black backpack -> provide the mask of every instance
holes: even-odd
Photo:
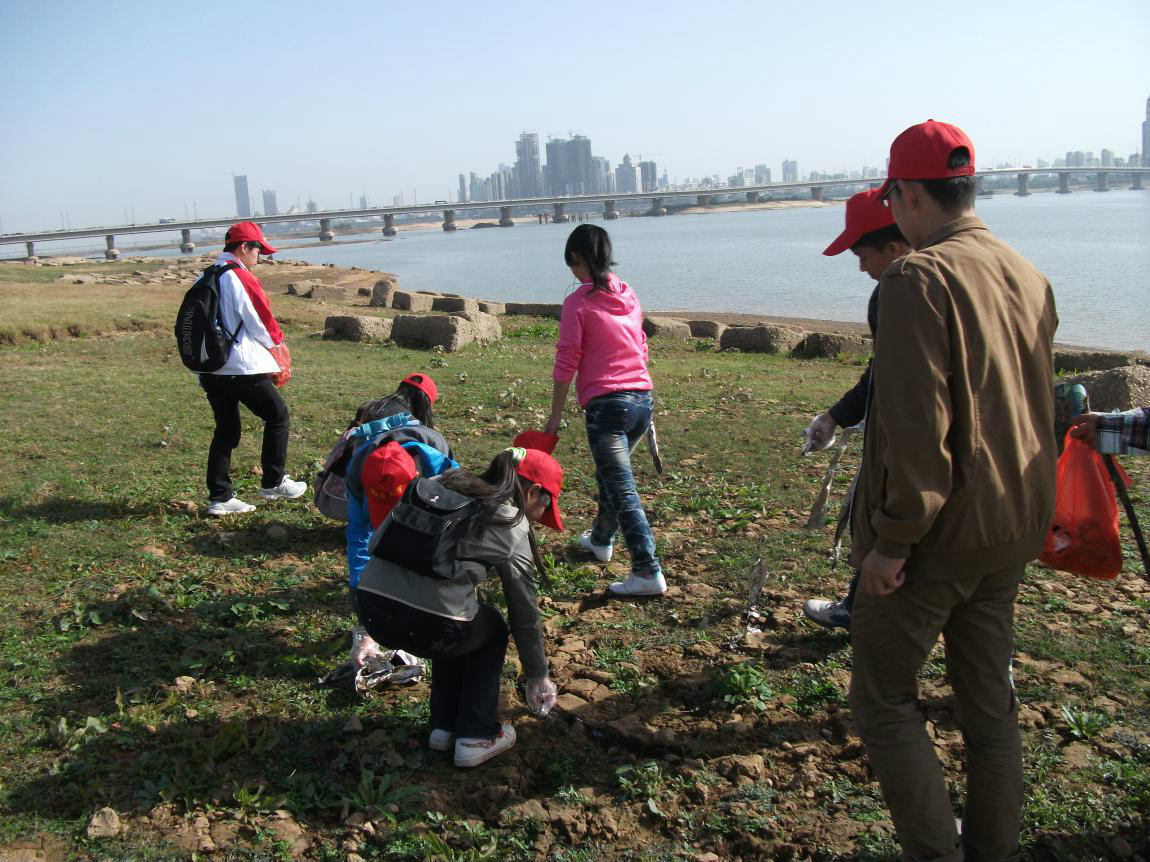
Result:
[[[453,492],[439,482],[417,477],[409,483],[400,501],[380,526],[378,536],[371,551],[372,555],[428,577],[447,580],[453,577],[455,560],[448,555],[454,546],[454,535],[465,522],[483,508],[484,501]]]
[[[231,262],[222,265],[214,264],[205,269],[200,278],[186,293],[179,309],[174,330],[181,361],[189,370],[197,372],[214,372],[226,364],[243,323],[241,319],[234,332],[229,333],[224,326],[220,312],[219,280],[222,274],[238,267],[238,263]]]

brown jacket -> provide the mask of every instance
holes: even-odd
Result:
[[[1023,563],[1039,555],[1053,512],[1057,455],[1053,429],[1052,342],[1057,320],[1052,291],[1044,276],[975,217],[962,217],[945,226],[883,273],[872,387],[860,480],[852,511],[852,562],[857,568],[872,548],[890,557],[907,558],[907,577],[925,580],[966,577]]]

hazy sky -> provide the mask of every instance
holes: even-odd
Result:
[[[674,178],[732,172],[735,167],[767,162],[778,179],[783,158],[798,159],[801,172],[882,165],[894,134],[931,116],[961,125],[974,139],[979,165],[1051,159],[1069,150],[1112,150],[1124,157],[1140,148],[1140,128],[1150,90],[1150,4],[1144,0],[1084,2],[828,2],[815,4],[747,2],[415,3],[352,0],[260,3],[0,0],[0,232],[60,228],[63,211],[73,227],[121,223],[126,208],[141,222],[190,214],[225,217],[234,213],[231,172],[248,174],[251,193],[276,189],[281,210],[310,195],[324,208],[344,206],[365,191],[373,204],[388,204],[400,190],[426,201],[447,197],[461,171],[485,174],[514,159],[513,141],[524,128],[546,136],[578,132],[591,137],[594,152],[617,163],[625,152],[653,159]]]

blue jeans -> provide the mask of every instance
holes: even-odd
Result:
[[[585,413],[589,444],[596,468],[596,478],[599,490],[598,511],[593,524],[590,541],[599,546],[612,546],[616,532],[620,530],[631,557],[633,574],[645,577],[655,577],[661,570],[655,547],[655,541],[636,488],[630,461],[630,450],[645,434],[651,423],[653,408],[653,397],[651,391],[620,391],[593,398],[586,404]]]

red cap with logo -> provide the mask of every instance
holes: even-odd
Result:
[[[513,446],[539,450],[550,455],[554,451],[559,441],[559,435],[536,430],[525,430],[514,437]]]
[[[879,189],[871,189],[854,195],[848,199],[845,208],[845,230],[824,250],[823,254],[829,256],[837,255],[853,247],[864,235],[894,225],[895,221],[891,210],[885,206],[881,198]]]
[[[562,466],[550,455],[537,449],[529,448],[519,448],[524,454],[516,467],[517,474],[532,483],[540,485],[551,497],[551,504],[540,518],[540,523],[560,531],[564,529],[558,503],[562,485]]]
[[[423,391],[427,396],[433,406],[437,398],[437,387],[433,379],[428,375],[420,373],[414,373],[404,378],[402,382],[409,384]]]
[[[276,253],[277,249],[268,244],[260,227],[253,222],[247,221],[234,224],[228,230],[225,236],[225,244],[240,242],[254,242],[259,244],[261,253],[265,255],[271,255]]]
[[[888,169],[888,177],[881,190],[881,196],[885,197],[894,180],[914,180],[945,179],[962,176],[969,176],[975,174],[975,151],[970,138],[956,126],[931,119],[911,127],[902,132],[891,145]],[[948,167],[948,161],[953,151],[961,147],[969,151],[969,164],[954,168]]]

